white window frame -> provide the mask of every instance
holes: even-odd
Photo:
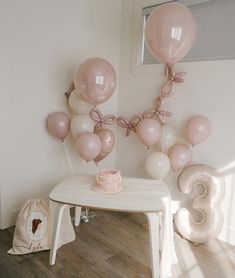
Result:
[[[134,0],[134,18],[133,22],[134,26],[132,42],[132,53],[131,62],[132,74],[148,74],[163,73],[163,64],[142,64],[143,40],[143,36],[144,16],[142,12],[144,8],[166,3],[172,1],[168,0]],[[221,60],[199,61],[188,61],[177,63],[177,67],[185,71],[190,72],[202,73],[205,72],[235,72],[235,58],[230,60]]]

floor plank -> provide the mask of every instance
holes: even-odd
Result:
[[[12,256],[7,254],[7,250],[11,248],[12,240],[14,229],[10,228],[0,232],[0,278],[31,278],[38,277],[53,278],[57,277],[70,278],[76,277],[81,278],[146,278],[151,277],[148,232],[142,227],[147,221],[145,215],[102,211],[97,211],[97,216],[87,224],[81,223],[80,227],[75,229],[77,240],[62,247],[58,250],[56,263],[53,267],[48,264],[49,255],[49,251],[47,251],[19,256]],[[175,245],[179,263],[173,266],[173,278],[235,278],[235,247],[217,240],[204,245],[195,246],[179,236],[175,235]]]
[[[130,256],[125,253],[120,253],[116,255],[107,260],[107,261],[114,269],[118,269],[122,274],[123,277],[138,278],[144,278],[151,277],[151,272],[149,267],[147,267],[141,263],[140,263]],[[131,254],[131,249],[130,252]]]

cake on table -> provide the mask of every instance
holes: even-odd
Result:
[[[96,184],[92,189],[95,191],[99,191],[109,193],[115,193],[119,192],[123,190],[123,188],[121,184],[121,172],[120,170],[110,169],[103,169],[99,171],[96,176]]]

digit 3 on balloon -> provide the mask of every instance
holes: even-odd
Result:
[[[202,185],[204,189],[204,192],[196,197],[192,201],[192,207],[202,215],[202,221],[196,221],[188,208],[180,208],[177,212],[174,218],[175,224],[180,234],[186,239],[198,244],[202,244],[214,239],[221,231],[223,226],[223,214],[221,208],[221,204],[224,197],[225,187],[225,181],[223,176],[214,168],[208,165],[194,165],[184,170],[178,178],[178,186],[181,192],[185,194],[191,194],[198,185]]]

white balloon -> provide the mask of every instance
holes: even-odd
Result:
[[[158,141],[158,146],[160,150],[165,152],[169,150],[168,149],[176,143],[177,137],[176,130],[175,132],[174,128],[168,125],[164,125],[162,128],[161,136],[159,142]]]
[[[92,105],[87,102],[83,99],[81,97],[78,91],[76,89],[72,91],[69,97],[68,103],[69,102],[70,109],[76,114],[88,114],[92,108]]]
[[[161,179],[163,178],[169,173],[170,169],[170,161],[168,157],[164,153],[160,152],[154,152],[148,156],[145,162],[145,167],[147,172],[152,178],[157,179]]]
[[[88,132],[93,132],[94,127],[94,123],[92,119],[88,116],[90,115],[77,115],[73,117],[71,121],[70,128],[72,133],[75,138],[79,136],[80,134]]]

